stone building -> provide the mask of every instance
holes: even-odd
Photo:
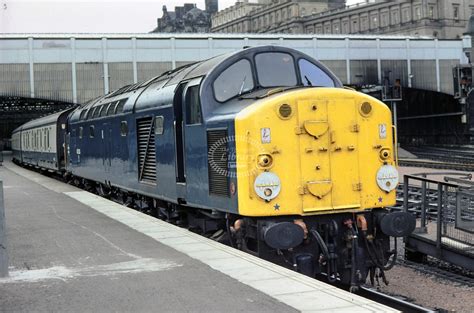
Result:
[[[162,17],[157,19],[157,26],[151,33],[203,33],[210,32],[211,24],[211,14],[218,12],[218,0],[205,0],[206,9],[202,10],[196,7],[196,4],[186,3],[182,6],[176,6],[174,11],[168,11],[166,6],[163,6],[163,13]]]
[[[282,0],[278,1],[266,1],[251,9],[236,15],[235,13],[241,6],[248,7],[248,3],[239,3],[232,7],[215,14],[212,19],[212,32],[249,33],[295,33],[318,34],[386,34],[432,36],[444,39],[452,39],[461,37],[466,28],[469,17],[474,8],[474,0],[377,0],[351,6],[345,6],[345,1],[291,1]]]
[[[299,0],[295,1],[281,0],[260,0],[256,3],[247,0],[237,2],[232,6],[213,15],[212,20],[212,32],[234,33],[302,33],[301,23],[294,23],[302,17],[303,17],[333,9],[341,8],[345,6],[345,0]]]

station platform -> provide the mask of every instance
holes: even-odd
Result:
[[[52,311],[83,312],[87,311],[142,312],[147,311],[172,312],[397,312],[392,309],[236,250],[82,190],[17,166],[6,159],[0,169],[0,180],[3,180],[6,213],[7,243],[10,262],[10,277],[0,279],[0,311]]]

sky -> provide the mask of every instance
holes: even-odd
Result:
[[[204,9],[204,0],[170,1],[144,0],[84,0],[80,1],[76,0],[0,0],[0,33],[147,33],[155,28],[157,18],[161,17],[163,4],[167,6],[169,10],[174,10],[174,6],[181,5],[185,2],[196,3],[198,7]],[[219,10],[232,5],[236,0],[219,0]],[[357,0],[347,0],[348,5],[365,1]]]

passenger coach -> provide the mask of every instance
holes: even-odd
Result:
[[[68,116],[72,109],[68,109],[54,114],[31,121],[15,129],[12,134],[12,141],[13,161],[43,169],[58,172],[63,172],[66,168],[66,164],[67,148],[65,144],[66,140],[66,129]]]

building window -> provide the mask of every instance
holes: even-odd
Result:
[[[453,5],[453,16],[454,20],[459,20],[459,5]]]
[[[280,22],[280,15],[278,11],[276,14],[276,22]]]
[[[388,18],[387,14],[382,14],[381,19],[381,26],[383,27],[387,27],[389,23],[388,22]]]
[[[81,127],[83,126],[79,127],[79,139],[82,139],[83,137],[83,127]]]
[[[364,31],[368,29],[367,24],[367,18],[362,18],[361,21],[361,31]]]
[[[89,136],[90,138],[94,138],[95,136],[95,129],[94,125],[90,125],[89,130]]]
[[[378,28],[378,20],[377,16],[372,16],[371,19],[371,28]]]
[[[402,12],[402,22],[408,22],[410,19],[410,13],[409,9],[404,9]]]
[[[343,27],[342,32],[346,34],[350,32],[349,31],[348,22],[346,21],[344,22],[343,23]]]
[[[398,11],[394,11],[393,13],[392,11],[392,25],[398,24],[399,22],[399,13]]]
[[[353,20],[352,23],[352,33],[355,33],[359,31],[359,27],[358,22],[357,20]]]
[[[420,7],[416,7],[415,10],[415,18],[417,19],[421,19],[421,9]]]
[[[428,9],[428,16],[430,19],[434,19],[435,18],[434,13],[434,6],[429,6]]]

